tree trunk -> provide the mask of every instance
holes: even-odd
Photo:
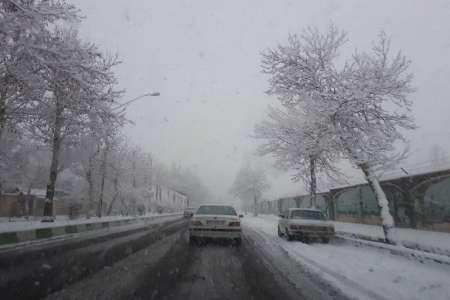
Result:
[[[27,214],[26,219],[28,219],[32,212],[31,213],[30,201],[31,195],[31,191],[33,187],[33,183],[31,182],[28,186],[27,190],[26,199],[26,212]]]
[[[118,178],[116,175],[113,182],[114,188],[114,195],[109,205],[107,213],[108,216],[111,215],[113,207],[114,204],[119,194],[118,179]]]
[[[317,191],[316,170],[316,159],[314,156],[310,156],[310,203],[310,207],[312,208],[316,208],[316,197]]]
[[[91,158],[89,158],[89,162],[88,169],[86,173],[86,180],[88,184],[88,199],[86,215],[87,218],[90,218],[90,210],[92,206],[93,200],[94,186],[92,172],[92,162]]]
[[[9,85],[8,75],[6,75],[0,83],[0,150],[2,147],[2,142],[3,134],[6,128],[6,98],[8,91],[8,83]]]
[[[363,172],[367,181],[370,187],[374,193],[380,210],[380,214],[382,221],[382,226],[386,242],[392,244],[396,244],[395,241],[392,230],[394,227],[394,221],[392,216],[389,210],[389,203],[385,194],[381,186],[377,177],[373,173],[370,168],[368,163],[362,163],[358,165]]]
[[[0,93],[0,153],[1,153],[3,133],[6,126],[6,87],[3,87],[3,88]],[[0,194],[1,196],[2,186],[2,178],[0,178]],[[2,173],[0,169],[0,174],[4,173],[3,172]],[[1,85],[0,88],[2,88]]]
[[[91,209],[94,207],[94,185],[95,187],[94,180],[94,162],[95,158],[99,152],[101,148],[97,147],[97,150],[89,156],[88,163],[88,169],[86,172],[86,180],[88,184],[88,206],[86,214],[86,218],[90,218]]]
[[[105,148],[103,152],[102,162],[101,169],[101,183],[99,201],[97,213],[97,215],[100,219],[102,216],[103,202],[104,192],[106,173],[106,171],[107,157],[109,149],[109,145],[108,141],[106,141],[105,146]]]
[[[361,185],[358,189],[359,195],[359,199],[358,204],[359,202],[359,208],[358,210],[360,222],[363,224],[365,224],[364,216],[363,201],[363,195]]]
[[[346,151],[354,160],[359,168],[361,169],[368,183],[376,198],[377,203],[380,210],[380,216],[382,221],[382,225],[384,236],[386,242],[392,244],[396,245],[395,239],[393,235],[393,229],[395,225],[393,218],[389,210],[389,203],[385,194],[380,184],[378,179],[372,171],[368,162],[360,162],[362,161],[352,148],[348,146],[346,141],[341,136],[341,141],[342,141]]]
[[[53,203],[55,191],[55,187],[57,178],[58,171],[60,150],[62,141],[61,138],[61,130],[63,123],[62,115],[64,108],[63,103],[61,103],[60,96],[57,95],[55,99],[56,104],[55,111],[55,118],[53,130],[53,134],[51,154],[51,163],[50,170],[49,181],[47,185],[46,198],[44,208],[44,217],[48,218],[53,216]]]
[[[135,188],[137,187],[136,178],[136,151],[134,150],[132,154],[132,173],[133,171],[132,178],[132,187]]]
[[[1,89],[0,94],[0,148],[2,144],[1,141],[2,140],[4,131],[6,127],[6,91],[7,87],[2,87],[0,86]],[[1,147],[0,149],[1,151]]]

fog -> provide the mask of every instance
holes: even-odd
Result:
[[[260,71],[260,51],[285,42],[289,33],[298,33],[308,25],[322,28],[332,22],[349,33],[348,56],[355,48],[367,50],[380,29],[392,36],[394,49],[400,49],[411,59],[416,91],[412,97],[414,104],[413,112],[419,129],[410,134],[411,154],[404,166],[413,167],[430,159],[430,149],[435,145],[450,146],[449,112],[450,74],[450,1],[357,1],[277,1],[261,0],[239,1],[202,1],[90,0],[71,1],[78,6],[86,17],[80,26],[81,35],[96,43],[106,50],[118,53],[123,62],[117,69],[121,87],[126,89],[124,101],[149,91],[158,91],[162,96],[145,98],[129,107],[127,117],[135,123],[126,127],[125,131],[132,141],[165,162],[176,163],[196,170],[216,198],[229,199],[228,190],[240,165],[245,161],[252,160],[257,142],[250,137],[255,124],[263,118],[267,105],[276,101],[264,93],[268,86],[267,79]],[[271,169],[268,173],[272,187],[265,197],[275,197],[304,192],[303,184],[290,182],[290,173]],[[270,159],[263,159],[260,163],[270,166]],[[355,175],[359,173],[348,168],[347,173]]]

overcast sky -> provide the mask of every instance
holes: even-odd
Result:
[[[450,143],[450,0],[440,0],[331,1],[243,0],[159,0],[73,0],[86,17],[80,29],[83,36],[111,52],[118,53],[123,63],[117,70],[121,86],[127,90],[123,101],[149,91],[159,91],[162,96],[143,99],[129,108],[128,115],[136,124],[125,129],[132,141],[167,163],[175,162],[195,170],[214,194],[226,199],[228,189],[241,163],[252,158],[256,142],[250,138],[255,124],[262,119],[269,103],[275,103],[275,99],[263,94],[268,86],[266,76],[260,73],[260,51],[286,42],[289,33],[298,33],[308,25],[323,28],[332,22],[349,33],[348,55],[356,48],[366,50],[381,29],[393,37],[393,49],[401,49],[412,61],[412,70],[415,76],[414,84],[418,91],[413,95],[415,119],[419,128],[411,135],[411,156],[405,165],[413,167],[429,160],[430,148],[437,144],[449,149]],[[289,182],[289,175],[269,170],[272,187],[267,196],[272,197],[289,195],[302,192],[301,184]]]

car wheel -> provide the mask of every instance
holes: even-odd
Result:
[[[277,228],[278,230],[278,236],[281,237],[283,236],[282,230],[281,232],[279,225]]]
[[[299,241],[303,243],[305,242],[305,236],[302,234],[300,234],[299,237]]]
[[[240,247],[242,243],[242,239],[241,238],[237,238],[236,240],[235,238],[235,243],[236,247]]]
[[[328,244],[330,240],[329,238],[322,238],[322,242],[326,244]]]
[[[192,245],[196,245],[197,243],[197,239],[194,237],[190,236],[189,239],[189,244]]]
[[[286,231],[285,235],[288,241],[292,241],[293,240],[293,236],[289,234],[289,232],[287,228],[286,227]]]

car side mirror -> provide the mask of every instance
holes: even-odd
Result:
[[[243,218],[245,216],[243,214],[239,214],[239,218]]]
[[[280,219],[281,218],[284,218],[284,215],[283,214],[279,214]]]

